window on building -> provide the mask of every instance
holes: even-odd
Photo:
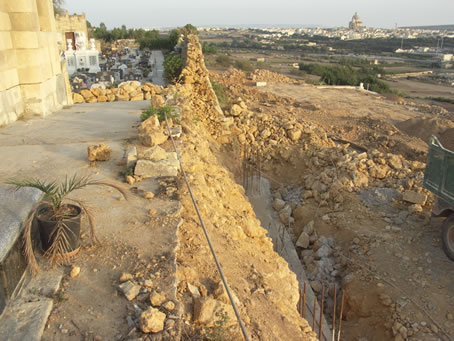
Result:
[[[90,55],[89,60],[90,65],[97,65],[97,60],[96,56],[91,56]]]

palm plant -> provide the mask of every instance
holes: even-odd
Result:
[[[75,175],[71,177],[66,176],[63,182],[59,183],[55,181],[42,181],[38,178],[10,179],[5,183],[15,186],[16,190],[26,187],[30,187],[38,189],[44,193],[44,198],[43,202],[36,205],[27,220],[25,225],[24,236],[24,243],[25,255],[33,274],[37,273],[39,267],[34,255],[32,239],[32,227],[34,219],[38,218],[42,215],[55,226],[52,231],[49,238],[50,246],[43,254],[50,259],[52,263],[62,263],[66,262],[73,256],[70,241],[74,237],[79,238],[79,236],[74,236],[74,232],[69,228],[68,223],[69,219],[79,215],[81,210],[87,215],[90,228],[90,237],[93,244],[99,243],[95,233],[95,222],[93,216],[82,201],[67,197],[70,193],[94,185],[102,185],[112,187],[121,193],[126,200],[127,194],[123,188],[111,182],[106,181],[94,180],[89,176],[83,176]],[[72,202],[80,206],[80,210],[77,206],[69,204]]]

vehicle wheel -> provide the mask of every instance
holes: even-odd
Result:
[[[454,261],[454,214],[451,214],[443,223],[441,227],[442,231],[441,230],[442,236],[442,243],[443,249],[447,256],[453,261]]]

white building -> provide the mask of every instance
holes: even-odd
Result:
[[[75,32],[75,41],[76,50],[73,49],[72,39],[67,39],[67,49],[64,53],[65,58],[67,62],[67,70],[69,75],[71,75],[78,71],[87,71],[91,73],[96,73],[101,71],[99,64],[99,54],[96,48],[94,39],[90,39],[90,48],[86,50],[86,40],[84,32]]]

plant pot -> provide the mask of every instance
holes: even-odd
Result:
[[[68,212],[62,219],[59,225],[56,220],[50,218],[48,212],[52,210],[50,206],[46,204],[39,206],[36,218],[43,250],[47,252],[54,242],[58,232],[64,233],[65,247],[64,252],[61,252],[61,256],[69,256],[74,255],[79,251],[80,245],[80,232],[81,208],[75,205],[66,204],[65,206]]]

